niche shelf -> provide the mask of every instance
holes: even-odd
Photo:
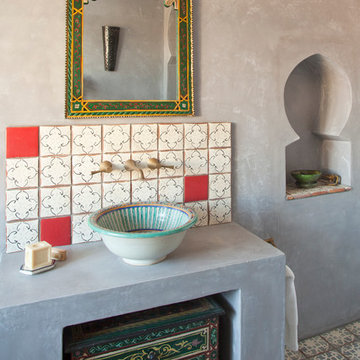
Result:
[[[300,138],[286,147],[286,199],[290,200],[347,191],[351,190],[351,142],[340,136],[348,120],[352,105],[352,93],[351,86],[348,76],[340,66],[323,55],[315,54],[302,61],[293,69],[286,82],[284,93],[285,110],[290,124]],[[341,178],[341,185],[332,185],[321,179],[316,187],[309,189],[301,189],[296,187],[295,182],[291,175],[291,171],[300,169],[316,169],[328,174],[338,174]]]

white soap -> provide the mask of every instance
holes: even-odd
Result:
[[[25,250],[25,260],[24,269],[29,270],[33,270],[38,269],[42,267],[47,266],[52,264],[51,253],[51,245],[44,241],[40,241],[40,242],[28,245],[26,245]]]

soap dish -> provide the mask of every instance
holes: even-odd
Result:
[[[27,275],[35,275],[52,269],[55,267],[56,261],[54,260],[51,261],[53,262],[49,265],[33,270],[29,270],[24,268],[24,263],[20,268],[20,272]]]

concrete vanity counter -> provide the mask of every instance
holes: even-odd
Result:
[[[126,264],[109,252],[101,242],[88,244],[74,245],[68,248],[68,259],[64,262],[58,262],[54,270],[34,276],[22,275],[18,270],[23,262],[24,254],[20,253],[5,255],[0,265],[0,347],[4,358],[21,360],[26,359],[56,360],[62,358],[62,331],[66,326],[215,294],[221,294],[224,305],[227,309],[227,341],[230,345],[222,350],[227,359],[257,360],[266,359],[283,359],[285,264],[285,255],[235,223],[190,229],[182,245],[163,262],[149,267],[135,267]]]

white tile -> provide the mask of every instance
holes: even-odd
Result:
[[[137,181],[133,181],[132,184],[132,202],[149,202],[156,201],[158,200],[157,195],[158,189],[158,185],[157,180],[149,180],[143,181],[139,180]]]
[[[210,225],[231,222],[231,199],[221,199],[219,200],[210,200],[209,203],[209,209]]]
[[[92,185],[78,185],[72,187],[72,214],[88,213],[93,212],[101,208],[101,184],[94,184]]]
[[[18,220],[33,219],[38,218],[38,189],[32,189],[20,190],[8,190],[6,193],[6,221]]]
[[[231,123],[209,123],[209,146],[210,148],[221,147],[231,147]]]
[[[96,154],[101,153],[101,125],[96,125],[94,126],[72,126],[72,154]]]
[[[209,152],[209,173],[220,173],[231,172],[231,150],[230,148],[227,148],[223,149],[210,149]]]
[[[130,152],[130,124],[124,124],[122,125],[103,125],[103,148],[105,153]]]
[[[38,187],[38,158],[20,158],[16,159],[6,159],[7,177],[7,189],[16,188],[21,188]]]
[[[142,151],[157,150],[157,124],[132,124],[132,151]]]
[[[185,153],[185,175],[196,175],[207,174],[208,172],[208,151],[206,150],[186,150]]]
[[[55,155],[70,155],[70,141],[71,137],[70,132],[70,126],[40,126],[40,156]]]
[[[71,211],[71,202],[70,187],[58,187],[54,188],[41,188],[41,204],[40,211],[41,217],[50,217],[57,216],[70,215]]]
[[[103,161],[109,161],[112,163],[113,169],[111,173],[103,173],[103,179],[105,182],[124,181],[129,181],[131,177],[131,176],[130,172],[126,170],[124,165],[126,161],[130,159],[130,153],[119,153],[117,154],[104,154],[103,157]]]
[[[231,174],[217,174],[215,175],[209,175],[209,199],[211,199],[226,198],[231,197]]]
[[[111,206],[116,205],[122,203],[126,203],[130,202],[131,198],[131,195],[130,182],[120,182],[116,183],[105,183],[103,186],[104,193],[103,198],[103,207]]]
[[[38,242],[38,220],[31,220],[33,221],[15,222],[11,223],[7,223],[6,227],[7,237],[7,253],[9,253],[24,250],[26,244],[30,244]]]
[[[48,157],[40,158],[40,164],[41,170],[40,177],[41,183],[40,181],[41,186],[67,185],[71,184],[71,156],[66,156],[64,157]]]
[[[72,220],[72,227],[73,231],[72,236],[72,244],[88,242],[97,241],[101,240],[101,236],[97,233],[92,230],[88,225],[88,221],[89,215],[87,214],[83,214],[85,215],[73,215]]]
[[[198,202],[193,202],[185,203],[185,206],[190,208],[194,210],[198,217],[198,220],[195,225],[196,227],[203,226],[207,226],[208,224],[208,202],[206,201],[200,201]]]
[[[95,171],[99,169],[101,161],[101,155],[83,155],[79,156],[72,156],[72,165],[73,169],[72,178],[72,184],[95,183],[101,181],[101,174],[99,173],[92,175],[90,171]]]
[[[148,166],[148,160],[151,158],[157,158],[158,156],[156,151],[151,151],[153,152],[142,152],[134,153],[132,154],[132,158],[135,162],[138,167],[143,170],[144,175],[145,179],[153,179],[158,177],[158,171],[157,169],[153,170],[149,169]],[[137,171],[133,171],[132,174],[132,179],[138,179],[139,175]]]
[[[182,151],[163,151],[159,152],[159,159],[161,164],[163,165],[174,166],[174,169],[166,168],[161,168],[159,171],[159,177],[162,178],[168,177],[183,176],[184,172],[183,160],[184,152]]]
[[[176,150],[183,149],[183,124],[159,124],[159,150]]]
[[[182,203],[184,198],[184,182],[182,177],[180,178],[172,178],[160,179],[159,182],[159,201],[173,203]]]
[[[185,149],[194,149],[207,148],[208,142],[208,124],[185,124]]]

